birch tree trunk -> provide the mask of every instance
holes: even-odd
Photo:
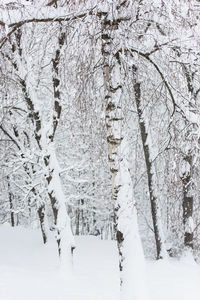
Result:
[[[61,105],[60,89],[59,68],[61,49],[64,44],[65,38],[65,33],[60,25],[60,29],[57,47],[54,59],[52,61],[52,71],[53,101],[53,114],[49,118],[47,128],[48,126],[48,131],[42,122],[41,114],[35,105],[34,99],[32,99],[28,91],[27,83],[20,73],[20,67],[14,61],[13,66],[18,75],[25,102],[29,113],[29,117],[32,123],[34,130],[34,136],[46,168],[45,177],[47,184],[48,193],[54,217],[54,226],[58,248],[58,252],[61,260],[61,266],[65,267],[66,270],[70,270],[72,265],[72,249],[74,249],[74,245],[69,216],[68,217],[65,201],[65,197],[62,189],[62,185],[59,173],[59,165],[56,156],[54,146],[54,140],[56,131],[60,118],[62,106]],[[16,43],[13,48],[15,52],[17,48],[21,61],[23,58],[23,54],[20,47],[22,36],[22,34],[19,29],[16,34]],[[43,203],[40,203],[38,213],[41,224],[41,229],[44,229],[44,208]]]
[[[137,80],[137,67],[133,64],[133,75],[134,89],[134,93],[137,111],[139,122],[139,126],[141,137],[144,155],[146,167],[148,183],[148,187],[150,199],[151,211],[153,223],[154,233],[155,238],[157,255],[157,259],[167,258],[168,255],[166,250],[165,243],[164,235],[162,227],[161,214],[159,203],[154,191],[153,171],[153,167],[152,162],[150,156],[150,151],[149,146],[147,142],[148,138],[148,133],[146,127],[145,122],[143,118],[141,106],[141,91],[140,84]]]
[[[48,186],[48,193],[52,208],[53,212],[54,220],[54,228],[56,235],[56,239],[58,247],[58,251],[60,258],[61,262],[61,266],[69,270],[71,269],[72,265],[72,257],[74,246],[74,241],[72,232],[70,219],[67,212],[66,205],[65,196],[62,187],[61,179],[59,174],[60,170],[55,151],[54,142],[55,135],[60,118],[62,108],[61,104],[60,87],[59,67],[61,52],[63,46],[65,41],[65,32],[61,24],[58,40],[58,46],[52,63],[53,79],[52,77],[54,96],[54,103],[52,120],[50,120],[50,128],[47,132],[43,132],[45,152],[44,160],[46,168],[46,178]]]
[[[74,246],[74,242],[73,235],[71,229],[71,224],[70,219],[67,213],[65,197],[62,187],[59,171],[59,167],[55,152],[53,143],[49,144],[47,149],[48,153],[45,157],[46,173],[46,178],[48,185],[48,193],[53,213],[54,221],[54,228],[55,236],[57,243],[58,247],[58,251],[61,263],[61,267],[65,268],[70,271],[72,264],[72,257]]]
[[[123,80],[121,74],[120,58],[115,56],[115,38],[118,34],[118,28],[120,21],[118,14],[117,7],[114,5],[111,10],[104,13],[104,18],[102,22],[102,47],[103,65],[104,87],[105,95],[107,140],[108,148],[108,156],[112,178],[112,192],[116,226],[118,251],[119,251],[119,261],[121,292],[121,300],[142,300],[146,299],[144,279],[144,260],[143,251],[139,234],[137,222],[137,214],[133,197],[133,188],[127,159],[128,151],[128,143],[123,133],[123,129],[124,121],[122,109],[123,93]]]

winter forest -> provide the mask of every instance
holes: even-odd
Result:
[[[0,0],[0,300],[157,300],[199,300],[200,260],[200,67],[200,0]]]

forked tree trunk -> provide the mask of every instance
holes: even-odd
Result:
[[[46,173],[46,177],[48,185],[48,193],[52,208],[53,212],[54,222],[54,226],[53,230],[54,230],[57,243],[58,247],[58,251],[61,262],[61,266],[65,268],[70,271],[72,264],[72,257],[74,246],[74,240],[73,235],[71,229],[71,224],[70,219],[67,212],[64,193],[62,189],[62,185],[59,172],[59,167],[55,152],[53,146],[53,142],[52,145],[48,145],[48,149],[49,153],[45,157]]]
[[[62,189],[62,185],[60,176],[59,171],[59,163],[58,163],[54,147],[54,141],[55,135],[60,118],[62,109],[61,103],[60,86],[60,80],[59,67],[61,55],[61,51],[63,46],[65,42],[65,29],[60,23],[60,30],[58,40],[58,45],[56,50],[54,59],[52,61],[52,69],[53,75],[52,79],[54,96],[54,104],[53,117],[50,131],[49,131],[46,143],[46,154],[44,158],[44,161],[47,168],[47,173],[48,193],[50,200],[53,212],[56,237],[58,247],[58,251],[61,261],[61,266],[65,267],[69,270],[72,265],[72,256],[74,248],[75,249],[73,236],[71,228],[71,222],[67,212],[64,193]],[[47,136],[46,134],[43,135]]]
[[[145,122],[143,118],[141,106],[141,91],[140,84],[137,80],[137,68],[134,64],[132,68],[133,70],[134,92],[135,99],[138,117],[139,125],[144,155],[146,167],[148,184],[149,195],[150,199],[151,211],[153,223],[154,233],[156,245],[157,259],[167,258],[168,256],[165,244],[164,234],[163,232],[161,219],[161,215],[158,198],[156,196],[154,190],[153,171],[153,167],[152,162],[150,156],[150,151],[149,146],[147,142],[148,138],[148,133],[146,127]]]
[[[20,73],[19,66],[13,61],[13,66],[18,74],[20,79],[19,79],[24,97],[34,129],[34,135],[39,149],[44,160],[44,163],[46,167],[46,172],[45,176],[48,187],[48,193],[54,217],[54,229],[56,233],[56,239],[58,246],[58,252],[63,266],[70,271],[72,263],[72,252],[74,248],[74,245],[70,222],[65,203],[65,199],[59,174],[59,167],[54,149],[54,140],[57,127],[60,119],[61,109],[59,67],[61,51],[65,41],[65,31],[62,30],[62,26],[61,24],[58,40],[58,44],[54,59],[52,59],[52,74],[53,72],[52,81],[53,93],[54,99],[53,116],[49,122],[49,133],[45,132],[45,128],[42,128],[42,123],[39,111],[35,109],[34,102],[29,94],[27,86],[26,80],[20,77]],[[22,36],[20,29],[15,33],[16,39],[16,44],[13,43],[13,51],[18,50],[18,54],[22,59],[22,53],[20,45]],[[42,209],[38,211],[41,223],[41,228],[44,228],[43,217],[44,210]]]
[[[144,260],[143,251],[139,234],[137,222],[137,215],[135,206],[135,202],[133,198],[133,190],[132,181],[127,160],[128,150],[128,143],[123,134],[123,128],[124,122],[122,110],[123,88],[123,82],[121,72],[120,59],[114,55],[114,39],[119,33],[117,29],[120,22],[118,16],[117,7],[113,6],[110,10],[103,14],[102,29],[102,47],[103,65],[104,87],[105,95],[107,140],[108,148],[108,156],[112,178],[112,191],[117,237],[117,242],[119,254],[119,262],[121,289],[121,300],[134,300],[132,299],[142,300],[146,299],[143,274]],[[114,14],[116,19],[112,19]]]

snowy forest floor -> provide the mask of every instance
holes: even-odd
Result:
[[[111,241],[103,241],[95,237],[80,237],[76,238],[76,244],[77,246],[74,257],[74,271],[73,278],[67,280],[59,270],[59,265],[56,246],[52,236],[47,246],[42,245],[40,233],[38,230],[28,230],[21,227],[13,228],[6,224],[0,226],[0,235],[1,239],[0,250],[0,300],[83,300],[118,300],[119,288],[117,251],[115,243]],[[177,261],[171,260],[168,262],[147,261],[147,281],[150,300],[175,300],[179,299],[184,300],[198,300],[200,296],[200,266],[191,263],[191,261],[185,260]]]

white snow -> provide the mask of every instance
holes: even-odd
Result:
[[[9,225],[5,224],[0,226],[0,235],[1,239],[0,250],[0,300],[68,300],[118,300],[119,290],[119,277],[117,251],[115,242],[111,241],[102,241],[96,237],[80,237],[76,238],[76,249],[74,259],[73,279],[65,278],[63,273],[59,273],[59,261],[57,255],[57,246],[54,237],[50,237],[48,246],[43,246],[39,230],[32,230],[19,227],[13,229]],[[175,300],[179,299],[184,300],[198,300],[200,293],[200,266],[188,259],[182,259],[179,261],[170,259],[169,261],[147,262],[147,281],[150,300]]]

